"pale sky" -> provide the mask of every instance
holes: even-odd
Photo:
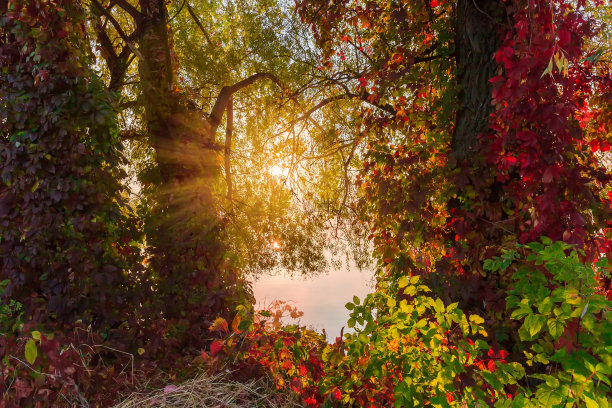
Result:
[[[339,269],[330,268],[329,273],[305,279],[298,276],[293,278],[284,273],[274,276],[262,276],[253,286],[257,308],[270,303],[275,300],[292,301],[292,305],[305,314],[300,318],[300,325],[311,326],[319,332],[325,327],[327,334],[327,339],[332,342],[340,333],[341,327],[345,326],[349,316],[349,312],[344,305],[352,300],[354,295],[358,296],[362,301],[366,294],[372,291],[372,270],[361,271],[352,264],[348,268],[344,266]],[[345,327],[345,334],[349,327]],[[289,320],[288,323],[296,323]]]

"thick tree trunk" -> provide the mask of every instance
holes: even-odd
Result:
[[[222,241],[223,229],[219,222],[211,188],[213,180],[218,174],[217,156],[212,139],[214,133],[210,125],[200,112],[190,109],[189,105],[174,88],[174,79],[167,28],[165,2],[161,0],[140,0],[141,11],[144,16],[138,43],[142,57],[139,62],[142,96],[145,108],[145,118],[151,144],[154,149],[157,167],[152,175],[153,187],[150,191],[153,203],[152,216],[147,225],[147,239],[152,251],[151,265],[159,278],[157,290],[162,299],[164,317],[182,322],[194,335],[202,335],[197,326],[207,327],[212,319],[234,309],[232,302],[240,301],[242,289],[233,272],[226,266],[222,266],[222,258],[226,249]]]
[[[459,163],[469,160],[476,151],[478,134],[486,130],[489,123],[489,116],[492,111],[491,102],[491,86],[489,79],[493,77],[498,67],[493,57],[502,42],[499,33],[499,24],[502,19],[504,10],[502,0],[459,0],[457,5],[456,36],[456,59],[458,75],[460,107],[457,114],[452,143],[452,148],[456,158]]]
[[[452,244],[452,257],[440,259],[437,264],[437,273],[427,276],[432,287],[440,288],[441,294],[448,300],[461,298],[461,307],[472,312],[481,312],[483,308],[491,308],[490,304],[485,306],[482,300],[485,293],[489,294],[488,299],[496,298],[503,303],[503,293],[490,294],[498,284],[491,282],[498,277],[481,277],[482,268],[479,260],[495,254],[484,254],[490,248],[497,248],[507,234],[494,224],[503,214],[500,204],[499,185],[490,176],[486,161],[482,159],[483,146],[477,137],[489,131],[492,94],[490,79],[497,74],[498,66],[493,56],[500,47],[506,20],[503,0],[458,0],[457,7],[455,53],[457,68],[457,80],[460,91],[458,96],[459,102],[451,145],[452,154],[457,162],[451,161],[451,171],[459,170],[454,179],[456,197],[449,200],[448,205],[450,211],[447,241]],[[466,274],[457,274],[460,268],[465,270]]]

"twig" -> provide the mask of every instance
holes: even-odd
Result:
[[[56,375],[40,372],[34,369],[32,366],[16,357],[11,355],[11,356],[8,357],[16,360],[28,368],[32,371],[40,375],[48,376],[49,377],[55,380],[57,379],[57,376]]]
[[[206,41],[212,49],[214,46],[210,37],[208,33],[202,24],[192,8],[189,3],[186,3],[187,9],[189,13],[205,37]]]

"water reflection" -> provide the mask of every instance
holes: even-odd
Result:
[[[360,270],[351,261],[348,266],[344,265],[339,268],[332,268],[326,273],[309,277],[293,276],[283,271],[277,275],[268,275],[260,276],[257,281],[252,284],[258,308],[268,305],[275,300],[289,301],[305,314],[299,320],[300,324],[311,327],[320,332],[325,329],[328,339],[332,341],[339,335],[342,327],[346,325],[350,312],[343,306],[356,295],[362,300],[373,288],[373,269]],[[287,323],[296,323],[288,318]],[[346,333],[348,328],[344,327]]]

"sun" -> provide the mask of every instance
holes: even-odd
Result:
[[[289,169],[279,165],[273,165],[268,169],[268,173],[272,176],[277,177],[287,177],[288,173],[289,173]]]

